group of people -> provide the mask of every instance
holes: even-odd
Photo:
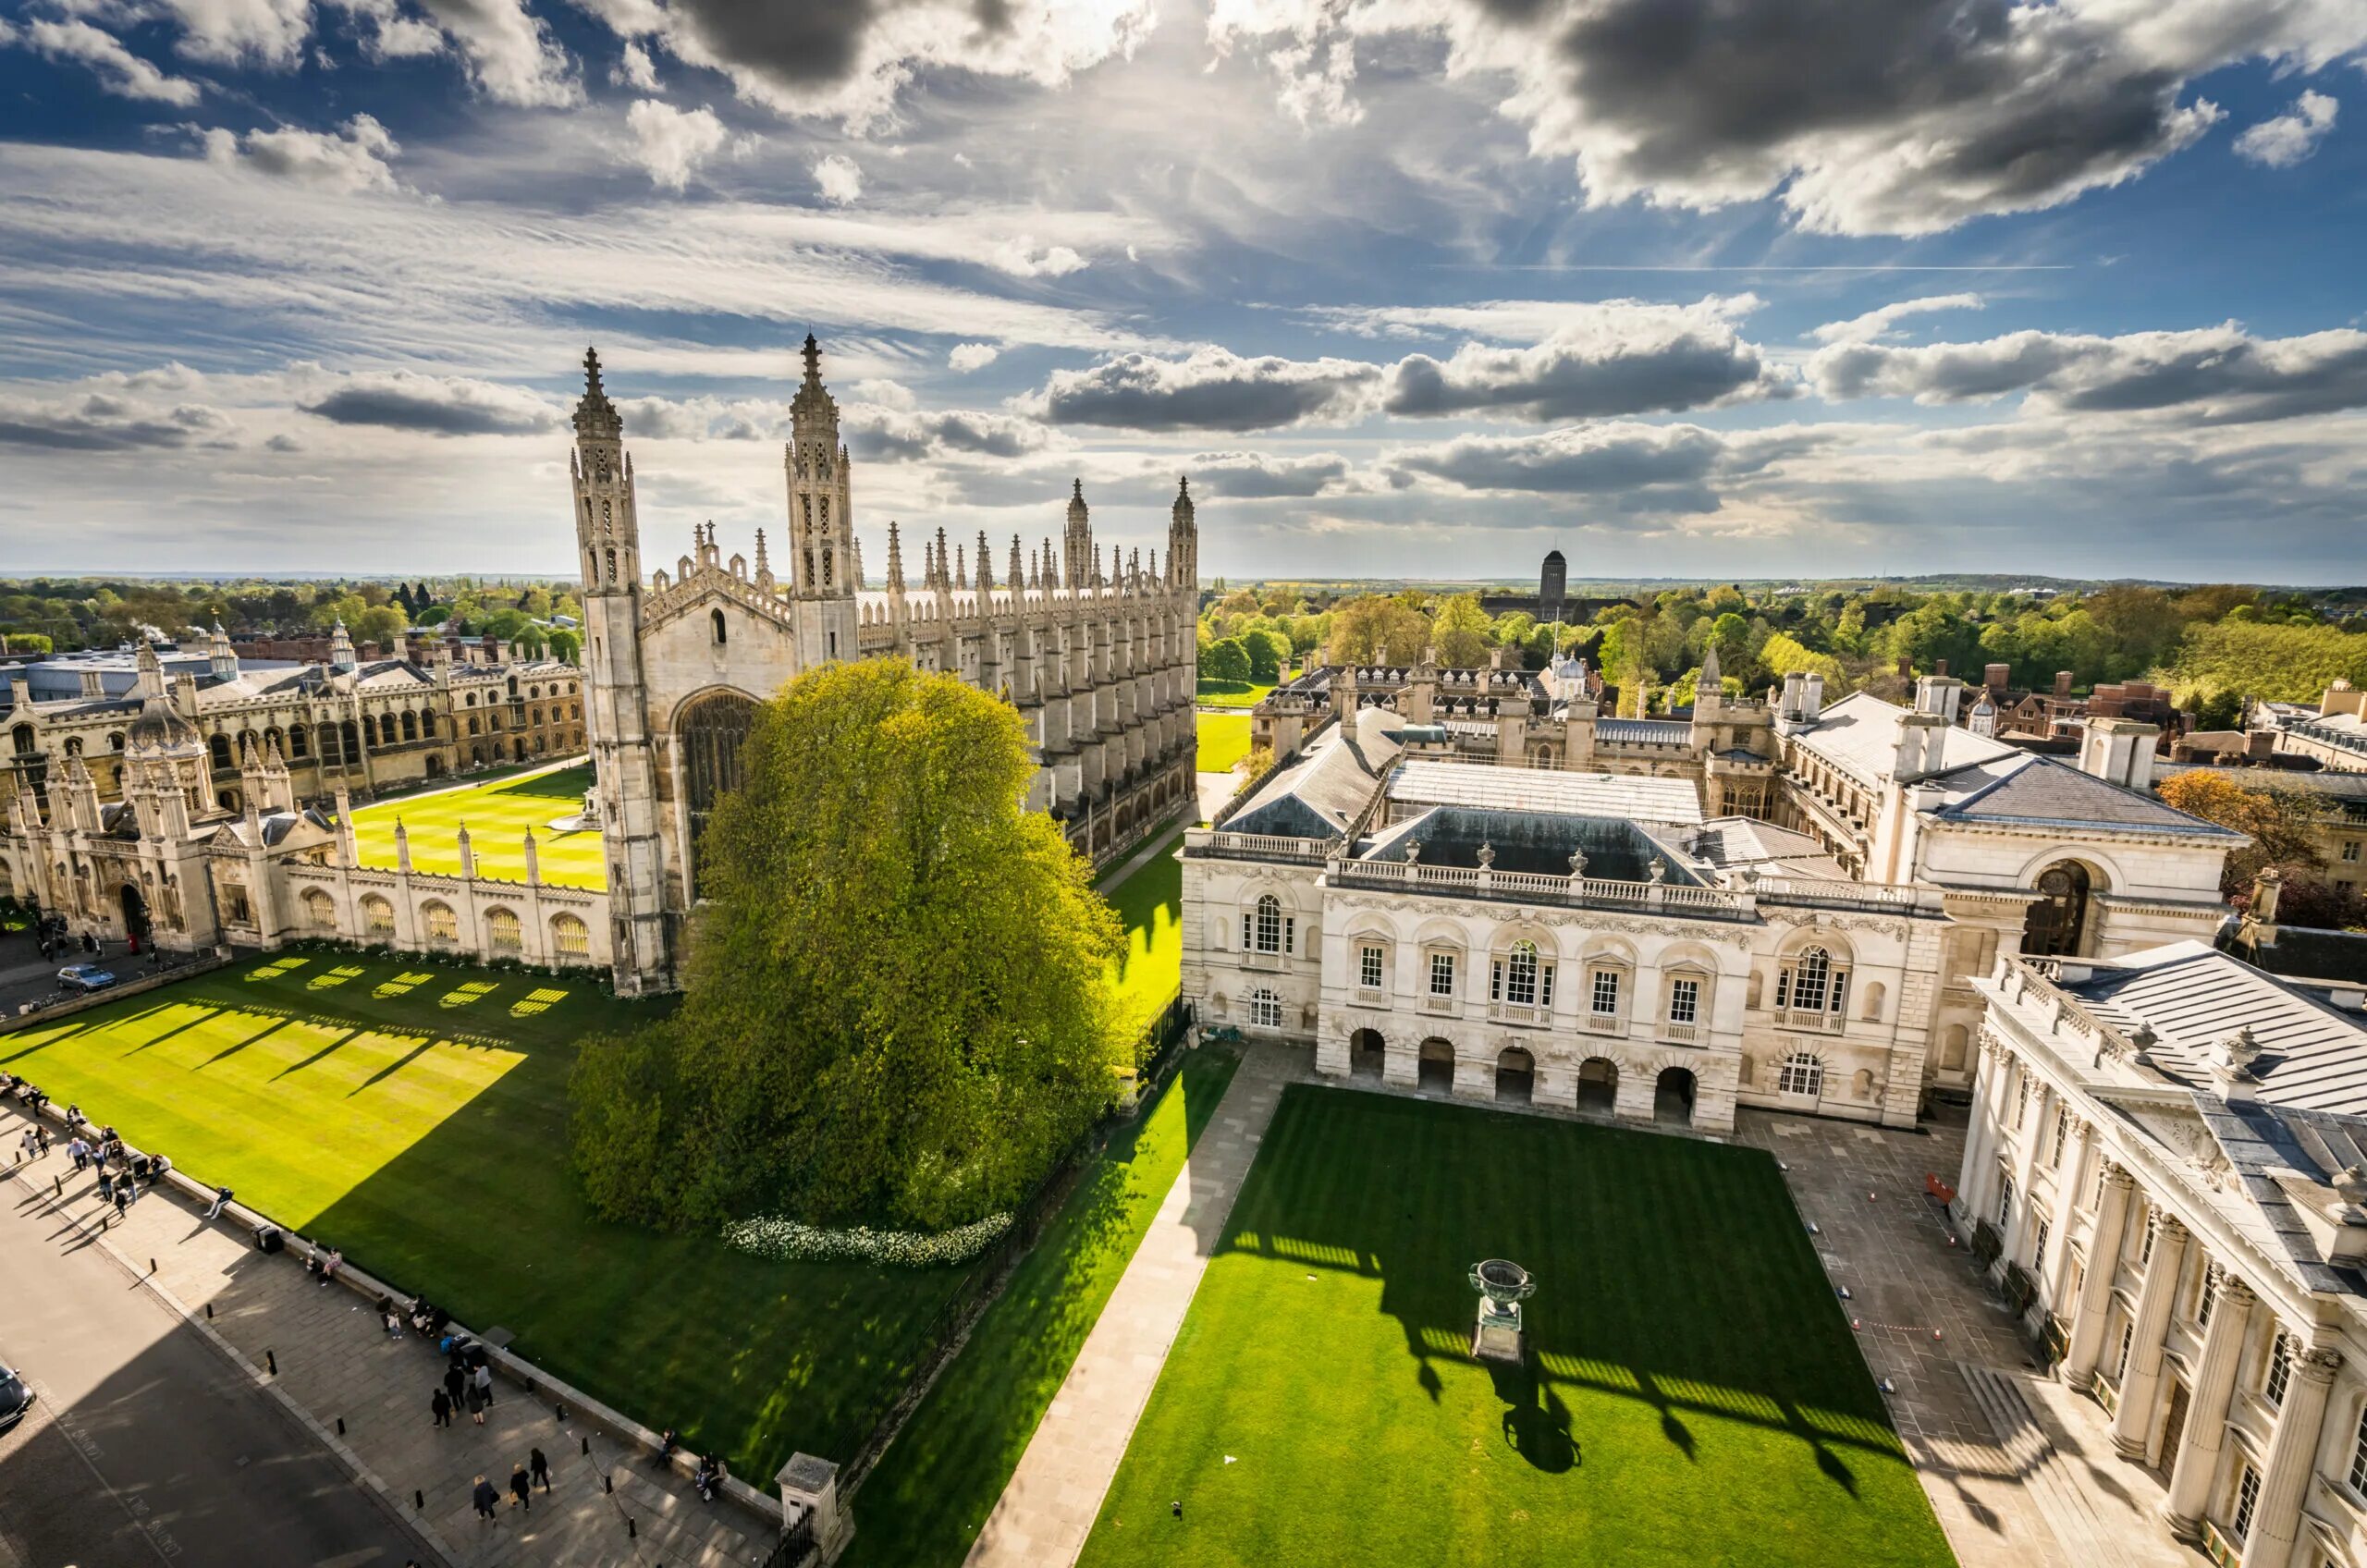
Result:
[[[305,1266],[308,1275],[313,1278],[318,1285],[325,1287],[334,1282],[342,1268],[344,1261],[341,1251],[332,1246],[325,1251],[319,1243],[308,1243]]]
[[[77,1105],[69,1103],[64,1116],[69,1133],[64,1148],[77,1174],[95,1170],[97,1192],[103,1203],[112,1203],[119,1219],[142,1191],[153,1187],[172,1167],[168,1156],[129,1150],[114,1126],[92,1124]],[[49,1096],[21,1075],[0,1072],[0,1094],[25,1106],[38,1118]],[[19,1160],[39,1160],[55,1145],[48,1126],[36,1120],[20,1133],[18,1145]]]
[[[547,1459],[539,1448],[533,1448],[528,1463],[514,1464],[509,1482],[509,1508],[531,1510],[531,1495],[536,1485],[547,1494],[551,1489]],[[496,1516],[501,1494],[484,1473],[476,1476],[472,1496],[476,1513],[481,1519],[492,1521]]]

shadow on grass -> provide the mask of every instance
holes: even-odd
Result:
[[[571,799],[579,802],[595,782],[594,769],[588,765],[579,765],[500,784],[486,792],[497,796],[527,796]]]
[[[1711,1471],[1699,1427],[1720,1435],[1719,1465],[1733,1465],[1738,1446],[1797,1443],[1837,1492],[1859,1501],[1867,1462],[1907,1467],[1904,1451],[1770,1157],[1763,1152],[1467,1108],[1297,1085],[1288,1089],[1218,1250],[1271,1258],[1294,1270],[1327,1268],[1380,1279],[1380,1309],[1399,1322],[1415,1384],[1433,1405],[1465,1367],[1477,1300],[1466,1279],[1471,1262],[1494,1256],[1523,1262],[1539,1283],[1524,1308],[1529,1339],[1527,1366],[1490,1366],[1505,1444],[1535,1468],[1552,1474],[1579,1463],[1571,1410],[1617,1400],[1648,1406],[1677,1471]]]

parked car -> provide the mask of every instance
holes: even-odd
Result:
[[[35,1395],[17,1373],[4,1366],[0,1366],[0,1434],[12,1428],[22,1419],[34,1401]]]
[[[117,984],[117,977],[109,971],[95,963],[81,963],[61,968],[56,974],[59,984],[66,988],[88,993],[101,990]]]

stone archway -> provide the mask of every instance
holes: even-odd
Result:
[[[2035,880],[2039,899],[2028,908],[2020,950],[2024,955],[2046,957],[2077,956],[2085,949],[2091,897],[2094,880],[2085,864],[2075,860],[2067,860],[2047,866]]]
[[[1426,1090],[1435,1089],[1442,1093],[1451,1093],[1453,1080],[1455,1050],[1451,1041],[1431,1036],[1421,1043],[1417,1061],[1417,1087]]]
[[[1384,1073],[1386,1047],[1384,1038],[1378,1031],[1367,1028],[1353,1031],[1349,1043],[1349,1064],[1351,1076],[1381,1077]]]
[[[119,888],[118,900],[127,937],[137,947],[148,940],[152,930],[152,921],[147,901],[136,885],[127,881]]]
[[[1619,1072],[1618,1063],[1608,1058],[1595,1057],[1585,1060],[1580,1065],[1577,1081],[1576,1106],[1578,1109],[1608,1115],[1615,1112]]]
[[[1688,1126],[1692,1124],[1698,1084],[1693,1071],[1680,1067],[1671,1067],[1662,1071],[1656,1079],[1653,1121],[1664,1124]]]
[[[1523,1105],[1533,1103],[1536,1075],[1535,1058],[1527,1048],[1510,1046],[1501,1052],[1497,1060],[1495,1078],[1495,1096],[1498,1102]]]

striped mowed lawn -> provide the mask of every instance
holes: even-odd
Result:
[[[556,832],[548,824],[575,814],[594,779],[590,763],[576,763],[475,784],[420,792],[357,808],[352,815],[358,851],[363,864],[390,867],[398,864],[394,831],[399,821],[406,833],[414,871],[456,876],[460,868],[457,831],[466,825],[480,876],[522,881],[524,875],[523,835],[533,831],[540,877],[552,884],[600,888],[606,887],[606,864],[599,832]]]

